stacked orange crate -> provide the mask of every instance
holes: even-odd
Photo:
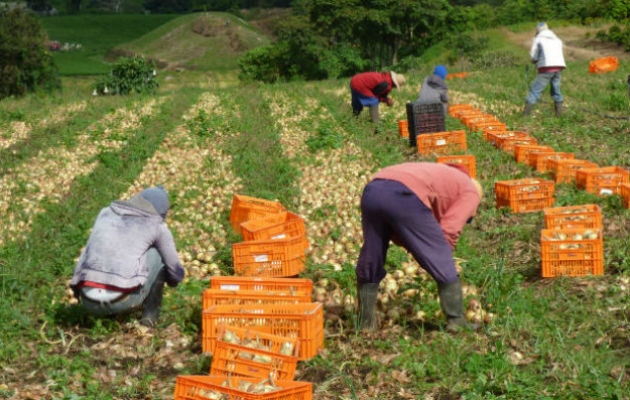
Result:
[[[602,229],[602,219],[601,208],[595,204],[585,204],[587,205],[568,206],[562,207],[548,208],[544,209],[545,223],[546,229],[562,229],[567,228],[572,229],[576,228],[583,229]]]
[[[527,144],[514,144],[514,156],[516,161],[520,163],[528,163],[529,161],[528,154],[533,151],[544,151],[553,152],[554,150],[552,147],[548,146],[535,145]]]
[[[474,155],[449,155],[447,156],[440,156],[436,158],[436,163],[445,163],[460,164],[464,165],[467,169],[471,178],[476,178],[476,159]]]
[[[273,214],[285,211],[284,206],[278,202],[247,196],[234,194],[231,211],[229,219],[235,232],[237,233],[241,233],[240,226],[241,223],[252,219],[261,218]]]
[[[585,160],[573,159],[550,159],[547,163],[556,183],[569,183],[575,180],[577,171],[584,168],[596,168],[597,164]]]
[[[447,153],[461,151],[466,151],[467,147],[466,140],[466,134],[464,130],[459,130],[455,131],[441,132],[426,134],[421,134],[416,137],[418,153],[422,154]]]
[[[603,241],[601,229],[543,229],[541,234],[542,277],[571,276],[599,275],[603,274]]]
[[[576,182],[578,187],[584,189],[589,192],[600,195],[619,194],[620,192],[620,185],[630,183],[630,175],[629,171],[623,168],[615,166],[610,166],[612,167],[589,168],[578,170],[576,174]]]
[[[537,211],[542,210],[553,205],[554,200],[553,196],[555,187],[553,181],[529,178],[515,180],[499,181],[495,182],[496,207],[499,208],[507,206],[511,208],[513,212],[518,213]]]

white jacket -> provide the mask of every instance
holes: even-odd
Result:
[[[537,68],[546,67],[566,67],[563,55],[563,46],[562,42],[552,31],[547,29],[537,34],[533,41],[530,51],[530,56],[533,62],[536,62]]]

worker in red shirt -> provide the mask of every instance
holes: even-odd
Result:
[[[465,167],[460,165],[422,162],[418,163],[405,163],[388,167],[378,172],[364,190],[361,200],[362,224],[364,241],[356,267],[359,307],[359,322],[362,329],[375,330],[378,326],[375,310],[379,283],[387,275],[384,267],[390,240],[407,249],[421,266],[437,281],[441,307],[447,319],[447,330],[457,330],[464,326],[474,327],[466,323],[463,310],[463,299],[461,283],[453,261],[453,251],[464,225],[472,220],[481,201],[482,191],[480,184],[469,176]]]
[[[354,75],[351,80],[350,85],[352,97],[352,106],[354,115],[358,116],[365,106],[369,107],[371,120],[374,124],[379,122],[379,112],[378,107],[380,102],[384,102],[390,107],[393,103],[393,99],[387,96],[395,86],[398,90],[405,81],[405,77],[401,74],[398,74],[393,71],[388,72],[365,72]]]

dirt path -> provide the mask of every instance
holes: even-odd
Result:
[[[564,45],[564,54],[567,61],[576,61],[591,60],[602,57],[614,56],[621,60],[628,60],[628,52],[624,51],[623,46],[602,42],[594,38],[598,30],[603,29],[608,29],[608,26],[599,28],[595,28],[575,26],[566,27],[551,28],[563,41]],[[520,32],[513,32],[503,27],[501,31],[508,39],[528,50],[530,48],[534,35],[534,31]],[[587,39],[587,33],[590,34]]]

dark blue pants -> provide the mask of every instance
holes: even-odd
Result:
[[[365,187],[361,200],[362,224],[364,241],[356,268],[357,281],[363,283],[378,283],[387,275],[384,267],[390,240],[394,234],[402,246],[407,249],[420,265],[439,283],[451,283],[459,280],[455,267],[451,248],[444,236],[442,229],[429,208],[422,203],[415,194],[404,185],[396,181],[377,179],[371,182]]]

